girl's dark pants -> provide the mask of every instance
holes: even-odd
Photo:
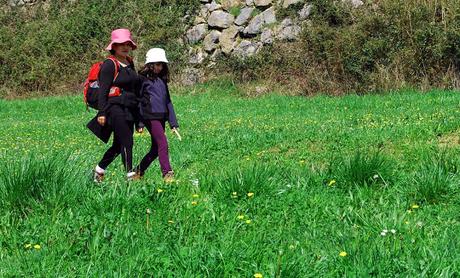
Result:
[[[152,120],[145,123],[148,130],[151,136],[151,148],[149,152],[145,155],[140,164],[139,167],[140,172],[143,174],[153,161],[158,157],[161,169],[163,176],[172,170],[169,159],[168,144],[167,139],[165,133],[165,120]]]
[[[122,113],[111,113],[109,117],[109,123],[113,129],[114,133],[114,137],[112,146],[106,151],[102,159],[98,164],[102,169],[106,169],[114,160],[120,153],[121,155],[123,164],[127,172],[132,172],[132,164],[133,138],[134,122],[126,120],[126,116]]]

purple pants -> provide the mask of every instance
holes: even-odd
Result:
[[[161,170],[164,177],[168,172],[172,170],[169,159],[168,146],[167,139],[165,133],[165,121],[157,120],[153,120],[145,123],[148,130],[151,136],[151,148],[149,152],[145,155],[139,166],[140,173],[143,174],[154,160],[159,156],[159,161]]]

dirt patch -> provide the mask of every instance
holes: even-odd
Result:
[[[445,148],[449,148],[456,147],[460,146],[460,137],[458,134],[454,134],[450,133],[452,134],[447,134],[443,135],[438,138],[438,143],[440,147]]]

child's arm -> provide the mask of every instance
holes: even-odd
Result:
[[[171,129],[178,128],[179,126],[175,112],[174,107],[171,100],[169,92],[168,86],[166,86],[167,90],[167,101],[168,117],[168,121]]]

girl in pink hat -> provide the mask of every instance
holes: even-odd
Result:
[[[135,174],[132,165],[133,138],[134,124],[139,119],[138,106],[139,89],[138,91],[139,79],[132,60],[129,55],[131,51],[138,48],[132,39],[130,31],[126,29],[115,29],[111,35],[111,42],[106,48],[112,56],[104,61],[101,66],[98,80],[99,82],[98,100],[99,112],[97,116],[97,121],[100,125],[104,126],[108,125],[114,133],[113,143],[111,147],[106,151],[101,160],[95,168],[94,175],[95,182],[101,182],[108,166],[120,153],[129,181]],[[112,94],[113,88],[119,88],[120,95]]]

